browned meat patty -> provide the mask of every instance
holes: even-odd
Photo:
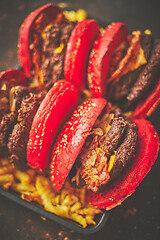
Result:
[[[27,143],[29,138],[29,134],[31,127],[33,119],[42,100],[44,96],[41,93],[40,95],[36,94],[30,93],[30,95],[25,98],[24,97],[21,104],[21,108],[19,109],[18,122],[14,127],[9,139],[8,146],[10,153],[14,155],[12,160],[16,159],[16,160],[20,158],[22,162],[26,160],[26,151]]]
[[[27,87],[21,86],[17,86],[14,90],[13,94],[13,98],[14,98],[16,103],[15,110],[17,113],[18,111],[21,106],[22,99],[27,96],[29,96],[29,88]]]
[[[86,182],[87,188],[95,192],[101,190],[108,182],[113,180],[125,167],[132,159],[136,149],[137,140],[138,136],[138,130],[135,124],[131,120],[124,117],[119,109],[113,113],[115,117],[109,123],[110,127],[109,131],[103,132],[103,136],[95,135],[96,131],[93,130],[93,140],[88,143],[90,144],[88,147],[87,141],[78,159],[81,163],[81,168],[80,172],[82,179]],[[111,155],[114,159],[113,167],[109,170],[108,168]],[[99,122],[99,128],[105,123]]]
[[[111,124],[111,127],[107,134],[107,136],[104,135],[104,137],[100,139],[99,144],[102,149],[106,152],[106,156],[108,157],[113,154],[115,149],[118,147],[122,140],[123,136],[127,123],[123,117],[121,116],[114,118]]]
[[[145,57],[147,61],[147,64],[143,65],[136,69],[132,71],[130,71],[126,74],[121,77],[118,81],[114,83],[114,82],[109,86],[109,90],[108,92],[110,100],[114,103],[121,107],[124,111],[128,111],[134,109],[134,108],[139,100],[143,99],[144,96],[150,92],[153,87],[158,79],[158,78],[160,74],[160,40],[153,41],[152,35],[145,34],[141,34],[141,48],[143,49]]]
[[[70,35],[72,31],[75,26],[75,23],[65,20],[60,23],[56,23],[52,26],[44,31],[45,38],[43,43],[42,54],[44,55],[45,59],[42,63],[41,67],[43,78],[44,83],[47,90],[49,90],[55,82],[59,79],[63,77],[63,69],[66,46],[68,42]],[[63,46],[61,47],[63,48],[58,51],[56,51],[57,48]],[[60,43],[64,45],[59,46]]]
[[[116,156],[115,158],[113,167],[110,173],[110,175],[112,179],[116,177],[125,167],[130,160],[133,159],[133,156],[135,152],[136,148],[137,141],[138,139],[138,135],[137,133],[138,129],[135,123],[132,123],[128,122],[125,134],[125,136],[124,140],[121,144],[116,151]]]
[[[151,54],[151,56],[147,64],[142,71],[139,76],[137,80],[131,89],[131,90],[127,97],[126,96],[127,102],[127,104],[125,105],[129,106],[133,105],[135,102],[144,97],[145,94],[149,92],[156,83],[160,74],[160,40],[159,40],[155,42],[153,50]]]
[[[9,114],[5,114],[2,119],[0,123],[0,146],[4,148],[5,147],[7,147],[9,135],[12,133],[13,128],[17,121],[17,117],[16,114],[12,113],[7,113]]]

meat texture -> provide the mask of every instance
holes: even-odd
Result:
[[[54,24],[50,27],[46,28],[43,34],[45,36],[44,39],[42,50],[42,54],[43,54],[45,60],[42,62],[41,69],[43,77],[44,84],[47,90],[49,90],[52,86],[58,79],[63,78],[63,69],[64,61],[66,46],[68,42],[71,33],[75,25],[75,23],[65,20],[60,23],[56,24],[57,23]]]
[[[30,95],[23,99],[21,105],[21,107],[18,112],[19,112],[18,117],[18,122],[14,127],[11,135],[9,139],[8,146],[10,152],[13,156],[10,157],[13,161],[16,160],[15,165],[16,163],[18,167],[19,166],[26,160],[26,151],[27,143],[29,138],[29,134],[31,127],[33,119],[41,102],[43,98],[43,94],[36,94],[30,93]],[[19,161],[20,158],[23,161]]]
[[[78,159],[81,163],[81,167],[80,174],[82,178],[85,182],[87,186],[87,188],[95,192],[99,191],[104,188],[104,186],[118,176],[120,173],[133,158],[134,153],[135,153],[138,135],[138,130],[135,124],[129,119],[128,119],[122,115],[121,110],[118,109],[114,114],[114,119],[110,118],[112,114],[107,117],[111,119],[108,123],[108,118],[103,118],[104,122],[101,120],[98,124],[104,134],[97,135],[98,131],[100,133],[102,132],[95,129],[93,131],[92,141],[90,141],[91,135],[89,138],[89,142],[86,141],[86,143]],[[111,158],[114,160],[113,163],[109,163]],[[103,127],[107,121],[106,129]]]

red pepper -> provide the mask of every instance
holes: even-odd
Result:
[[[9,89],[10,89],[14,86],[21,85],[28,85],[28,82],[26,77],[23,71],[16,69],[9,69],[11,70],[4,71],[0,73],[0,89],[3,90],[3,84],[5,84],[6,90]]]
[[[91,52],[88,67],[88,82],[90,90],[94,98],[95,97],[101,97],[105,96],[106,92],[106,78],[109,71],[110,63],[112,56],[113,53],[117,46],[122,42],[127,42],[128,40],[128,31],[127,26],[123,23],[113,23],[106,28],[104,33],[100,35],[100,36],[95,43]]]
[[[67,46],[65,58],[64,67],[65,78],[68,80],[72,81],[76,84],[79,89],[83,89],[84,88],[87,81],[87,75],[86,70],[87,68],[89,55],[94,42],[98,37],[100,34],[100,28],[98,24],[95,20],[85,20],[83,21],[78,23],[72,32]]]
[[[52,154],[51,169],[51,179],[53,186],[56,190],[60,190],[62,187],[68,174],[72,167],[77,157],[80,152],[83,145],[94,123],[104,107],[106,103],[106,100],[102,98],[93,99],[89,100],[76,109],[73,114],[71,118],[65,125],[57,141]]]
[[[33,34],[35,33],[36,29],[36,21],[41,14],[46,15],[50,22],[54,21],[62,11],[58,6],[51,4],[47,4],[45,5],[44,5],[33,12],[27,17],[21,26],[19,33],[18,49],[18,53],[19,61],[25,72],[28,77],[31,77],[32,65],[33,65],[32,60],[33,56],[31,44],[33,40]],[[49,24],[49,22],[45,23],[48,24]],[[44,24],[44,21],[43,23],[40,24]]]
[[[76,87],[72,83],[65,80],[59,80],[49,91],[44,99],[41,104],[34,118],[29,136],[29,139],[27,149],[27,155],[28,165],[33,168],[41,170],[45,169],[47,167],[50,160],[50,156],[51,150],[53,143],[62,124],[66,121],[67,117],[71,114],[78,102],[78,91]]]
[[[155,87],[149,95],[149,96],[146,97],[148,98],[139,103],[135,109],[132,113],[132,118],[144,118],[148,117],[153,113],[160,103],[160,80],[159,80]]]
[[[154,163],[157,157],[159,148],[159,140],[158,136],[150,122],[146,120],[142,119],[136,119],[134,121],[138,127],[138,141],[136,154],[134,160],[124,169],[123,173],[114,180],[111,184],[107,185],[105,190],[103,192],[99,193],[88,192],[88,196],[87,197],[89,202],[95,206],[109,210],[121,204],[126,198],[132,194],[149,171]]]

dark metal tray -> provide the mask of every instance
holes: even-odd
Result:
[[[7,191],[1,188],[0,189],[0,194],[17,203],[27,208],[44,217],[48,219],[58,223],[66,227],[79,233],[87,235],[90,234],[94,233],[100,230],[105,224],[109,216],[109,212],[103,210],[102,214],[97,215],[96,220],[95,218],[96,224],[97,225],[92,225],[85,228],[82,228],[81,226],[74,222],[56,215],[50,212],[49,212],[42,208],[38,206],[33,203],[28,202],[25,200],[21,199],[21,197],[17,194],[12,191],[7,190]]]

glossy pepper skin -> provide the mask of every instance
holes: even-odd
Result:
[[[100,34],[100,28],[98,24],[95,20],[82,20],[84,21],[78,23],[72,32],[67,46],[64,64],[64,70],[65,78],[70,81],[74,82],[78,88],[82,90],[85,86],[87,81],[87,73],[86,71],[88,63],[89,55],[95,41],[99,36]]]
[[[110,65],[110,61],[113,53],[116,48],[120,43],[124,41],[126,42],[128,37],[128,31],[127,26],[123,23],[122,23],[116,22],[118,23],[113,23],[106,28],[104,33],[100,35],[98,39],[96,41],[91,52],[88,65],[88,85],[93,97],[104,97],[106,93],[106,80]]]
[[[59,190],[61,189],[77,157],[80,152],[83,145],[94,123],[99,115],[106,104],[106,100],[102,98],[97,98],[89,100],[77,108],[70,119],[65,125],[56,143],[52,154],[51,167],[51,179],[54,189]]]
[[[0,75],[0,86],[2,87],[3,82],[5,84],[7,89],[9,89],[14,86],[21,85],[27,86],[28,85],[28,81],[26,77],[24,72],[20,70],[16,69],[9,69],[9,70],[1,72]]]
[[[36,28],[36,24],[35,22],[40,15],[42,14],[46,15],[50,22],[55,20],[60,13],[62,13],[62,9],[57,6],[53,4],[46,4],[32,12],[28,16],[24,21],[20,28],[19,32],[18,49],[18,56],[20,64],[24,70],[26,74],[27,77],[31,77],[32,61],[32,55],[31,44],[33,39],[33,35]]]
[[[109,210],[121,204],[126,198],[132,194],[149,171],[154,163],[157,157],[159,148],[159,139],[157,134],[150,122],[144,119],[135,119],[134,121],[138,127],[138,141],[136,153],[134,158],[132,162],[124,169],[123,173],[118,176],[111,184],[107,185],[103,192],[99,193],[88,192],[87,198],[89,202],[95,206]]]
[[[72,112],[78,103],[78,99],[79,93],[77,89],[74,84],[65,80],[58,80],[49,91],[43,100],[34,118],[29,136],[29,139],[27,147],[27,157],[28,165],[32,168],[40,170],[43,170],[49,165],[51,149],[57,134],[61,126],[66,120],[67,118]]]
[[[159,80],[155,87],[146,99],[139,103],[135,109],[132,113],[132,118],[145,118],[150,116],[155,110],[159,105],[160,103],[160,80]]]

